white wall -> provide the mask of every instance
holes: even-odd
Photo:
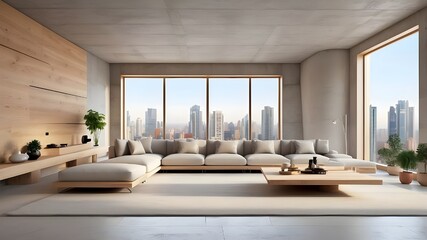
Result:
[[[300,85],[300,64],[110,64],[110,73],[111,91],[110,100],[111,104],[110,109],[111,114],[110,137],[110,141],[114,143],[114,139],[121,137],[121,75],[283,75],[282,121],[283,129],[282,134],[285,139],[302,139],[302,121],[301,108]]]
[[[99,146],[109,146],[109,129],[110,107],[110,81],[109,64],[95,56],[87,52],[87,77],[88,81],[87,88],[87,109],[92,109],[97,111],[106,115],[107,127],[100,133]],[[89,132],[86,133],[90,136]]]
[[[331,148],[342,153],[345,152],[344,135],[343,127],[344,119],[344,115],[347,114],[348,105],[349,67],[349,50],[326,50],[317,53],[301,63],[301,90],[303,125],[303,133],[304,139],[329,139]],[[333,120],[337,120],[337,125],[332,124]]]

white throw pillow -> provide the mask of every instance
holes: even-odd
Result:
[[[146,153],[153,153],[151,145],[152,145],[152,137],[143,137],[145,138],[141,138],[140,140],[143,146]]]
[[[254,144],[255,142],[254,150],[255,148],[254,153],[268,153],[273,154],[275,153],[274,148],[274,142],[272,141],[255,141]]]
[[[316,145],[316,153],[323,154],[325,154],[329,152],[329,142],[328,140],[324,140],[318,139]]]
[[[295,140],[296,154],[315,154],[314,146],[314,142],[311,140]]]
[[[137,155],[144,154],[146,153],[144,148],[141,142],[139,141],[137,141],[129,140],[128,145],[129,143],[129,149],[131,154],[133,155]]]
[[[117,157],[125,155],[129,155],[130,153],[128,146],[128,140],[122,139],[116,139],[115,142],[115,153],[116,157]]]
[[[196,141],[190,141],[188,142],[178,142],[179,146],[179,153],[185,153],[198,154],[199,152],[199,148]]]
[[[237,141],[219,141],[218,140],[217,145],[216,153],[224,153],[237,154]]]

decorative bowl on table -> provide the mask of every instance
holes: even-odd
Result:
[[[9,161],[13,163],[18,163],[26,161],[30,158],[29,157],[26,153],[21,153],[20,151],[18,152],[13,154],[9,157]]]

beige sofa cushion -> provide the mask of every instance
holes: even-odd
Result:
[[[254,153],[268,153],[273,154],[275,153],[274,142],[275,141],[254,141],[253,146],[254,144]]]
[[[166,140],[162,139],[153,139],[151,144],[152,152],[152,153],[159,154],[163,156],[165,156],[167,155],[166,146]]]
[[[376,164],[373,162],[368,161],[364,160],[349,158],[335,158],[337,159],[332,159],[329,161],[339,163],[345,166],[346,167],[369,167],[376,168]]]
[[[128,146],[131,154],[134,155],[138,155],[145,154],[145,150],[141,142],[140,141],[136,141],[130,140],[128,142]]]
[[[237,141],[218,141],[217,144],[216,153],[222,153],[237,154]]]
[[[153,153],[152,148],[152,139],[153,141],[152,137],[144,137],[140,139],[140,141],[142,144],[146,153]]]
[[[115,156],[117,156],[130,155],[130,151],[128,147],[128,140],[124,139],[116,139],[115,142]]]
[[[162,159],[162,165],[198,165],[196,166],[204,165],[204,155],[200,154],[176,153],[178,154],[172,154],[167,156]]]
[[[132,181],[142,176],[146,173],[146,167],[141,165],[128,164],[106,163],[104,164],[94,163],[92,164],[84,164],[69,168],[59,172],[58,177],[59,181],[64,181],[75,182],[79,181],[86,182],[125,182]]]
[[[317,139],[316,142],[316,153],[321,154],[325,154],[329,152],[329,141],[327,140]]]
[[[195,141],[191,141],[189,142],[179,142],[179,153],[189,153],[198,154],[199,152],[199,148],[196,142]]]
[[[290,154],[294,154],[295,152],[294,140],[281,140],[281,155],[285,156],[286,155]]]
[[[279,165],[283,163],[290,163],[289,159],[281,155],[277,154],[268,154],[262,153],[260,154],[250,154],[245,156],[248,165]]]
[[[314,145],[314,141],[310,140],[296,140],[294,141],[295,147],[295,153],[298,154],[314,154],[315,152]]]
[[[237,154],[233,154],[223,153],[221,154],[212,154],[207,156],[205,160],[205,165],[245,165],[247,164],[246,159],[242,156]]]
[[[160,166],[161,162],[162,156],[158,154],[145,154],[141,155],[130,155],[118,157],[99,162],[102,163],[121,163],[130,164],[141,165],[146,166],[147,170],[147,172],[149,172]]]

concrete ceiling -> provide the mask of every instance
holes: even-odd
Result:
[[[349,48],[407,16],[427,6],[427,0],[37,0],[33,1],[23,0],[4,0],[10,5],[88,51],[110,63],[298,63],[316,52],[327,49]]]

